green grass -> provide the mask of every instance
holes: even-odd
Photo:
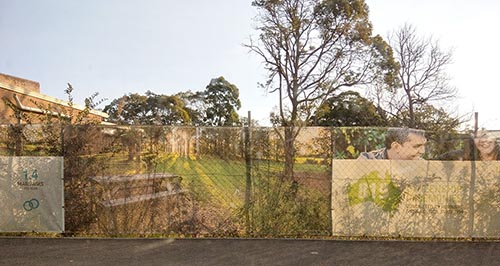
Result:
[[[182,187],[194,193],[198,199],[225,207],[236,208],[243,206],[246,187],[246,166],[244,160],[225,160],[218,158],[207,156],[197,159],[192,156],[181,156],[174,154],[161,154],[149,157],[155,166],[154,171],[158,173],[176,174],[182,177]],[[105,154],[97,155],[93,158],[106,162],[108,166],[104,173],[114,175],[119,174],[123,174],[127,175],[145,173],[149,171],[144,161],[148,155],[141,155],[142,163],[127,161],[127,153],[120,153],[118,154]],[[283,163],[271,161],[259,161],[255,160],[253,163],[253,171],[263,171],[271,175],[275,175],[283,170]],[[318,173],[327,171],[323,165],[304,163],[295,163],[295,172],[303,172]]]
[[[189,157],[173,156],[168,156],[158,164],[157,171],[179,175],[182,177],[184,186],[195,191],[200,198],[228,207],[240,207],[243,203],[245,187],[245,166],[244,162],[236,161],[226,161],[221,159],[213,158],[194,159]]]

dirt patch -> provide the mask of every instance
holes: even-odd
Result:
[[[328,173],[318,173],[302,172],[298,172],[300,173],[295,173],[295,178],[299,183],[300,184],[319,191],[326,196],[330,195],[331,187],[331,175]]]

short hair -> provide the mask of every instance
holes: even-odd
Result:
[[[420,136],[425,137],[425,132],[424,130],[409,128],[404,127],[406,128],[388,128],[385,138],[385,147],[390,150],[392,142],[396,142],[402,144],[407,141],[408,141],[409,134],[415,134]]]

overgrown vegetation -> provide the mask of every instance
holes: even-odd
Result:
[[[90,123],[73,124],[47,120],[43,125],[24,125],[22,133],[23,138],[22,147],[23,155],[43,156],[50,155],[65,156],[66,233],[76,235],[139,236],[206,236],[302,237],[329,236],[331,228],[330,200],[331,160],[335,158],[356,158],[360,151],[380,148],[383,144],[385,128],[304,128],[295,145],[298,154],[295,158],[294,180],[285,180],[281,178],[284,168],[284,148],[276,132],[279,128],[252,128],[251,149],[251,192],[249,201],[245,201],[247,167],[245,157],[242,128],[215,128],[102,126]],[[432,134],[447,143],[429,145],[429,156],[434,156],[439,150],[454,148],[458,142],[451,136]],[[120,204],[120,199],[152,194],[171,191],[159,197]],[[2,150],[11,156],[16,146],[8,135],[4,135]],[[110,182],[114,178],[125,180],[139,177],[138,180],[127,182]]]
[[[278,176],[283,169],[283,161],[279,160],[282,150],[273,148],[273,142],[264,144],[264,139],[268,141],[275,137],[269,136],[254,141],[254,155],[257,159],[252,164],[253,186],[251,209],[251,231],[244,230],[246,224],[241,215],[244,203],[246,166],[241,146],[241,129],[231,128],[207,128],[198,131],[190,128],[102,126],[90,123],[73,124],[47,120],[43,125],[26,125],[23,129],[23,155],[42,156],[64,156],[65,169],[64,173],[66,224],[66,234],[74,235],[143,236],[151,235],[190,236],[307,236],[320,234],[327,235],[329,220],[328,193],[309,181],[320,175],[328,181],[328,169],[322,170],[318,161],[312,158],[298,159],[297,174],[304,176],[302,183],[279,182]],[[117,199],[166,191],[180,192],[168,196],[113,206]],[[130,178],[135,176],[146,177],[147,183],[140,181],[117,183],[100,181],[112,178]],[[167,185],[155,177],[163,175],[174,175],[180,187],[171,188],[170,179]],[[9,136],[3,139],[2,149],[8,154],[16,145],[7,147]],[[186,147],[180,136],[186,135],[191,141]],[[214,145],[215,139],[224,145]]]
[[[330,234],[331,223],[329,217],[330,215],[329,194],[325,194],[307,185],[288,181],[283,182],[273,176],[256,175],[253,198],[250,208],[250,231],[248,232],[250,236],[267,237],[298,237],[327,236]]]

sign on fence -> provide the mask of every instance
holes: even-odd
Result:
[[[0,157],[0,203],[2,207],[0,210],[0,232],[64,232],[64,218],[63,173],[63,157]]]
[[[434,237],[446,238],[463,237],[500,237],[500,162],[464,161],[423,161],[359,160],[333,160],[332,197],[332,222],[333,234],[339,236],[371,236]]]

